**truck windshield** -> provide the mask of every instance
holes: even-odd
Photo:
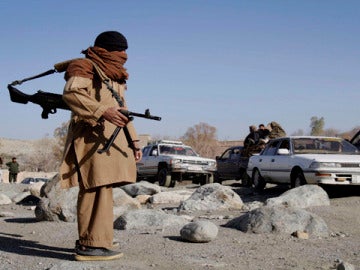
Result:
[[[197,156],[197,155],[193,149],[189,147],[185,146],[177,145],[160,145],[159,150],[160,148],[160,154],[165,155],[176,155],[193,156]]]

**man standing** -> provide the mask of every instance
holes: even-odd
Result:
[[[11,162],[7,162],[6,165],[8,166],[9,170],[9,183],[17,183],[17,176],[19,172],[19,165],[17,161],[16,162],[16,157],[13,157]]]
[[[109,84],[123,102],[126,110],[125,98],[126,82],[128,75],[124,65],[127,60],[126,50],[128,46],[126,38],[120,33],[115,31],[107,31],[98,35],[93,46],[83,51],[85,58],[75,60],[70,63],[65,74],[66,83],[63,94],[63,99],[71,109],[72,113],[63,160],[60,170],[62,188],[68,188],[79,185],[79,191],[77,205],[77,217],[79,238],[76,242],[76,252],[75,259],[80,261],[93,260],[113,260],[121,257],[122,253],[113,249],[113,187],[136,181],[136,162],[140,160],[142,156],[134,126],[120,111],[120,107],[109,88]],[[116,127],[122,127],[112,146],[107,153],[101,154],[96,151],[103,147],[112,134]],[[106,79],[104,84],[104,75]]]

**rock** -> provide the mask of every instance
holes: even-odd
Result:
[[[0,205],[2,205],[11,204],[12,202],[12,200],[7,196],[3,194],[0,194]]]
[[[161,190],[160,186],[150,183],[146,181],[139,181],[141,182],[126,185],[121,187],[127,194],[133,197],[135,197],[139,195],[152,195],[161,192]]]
[[[149,202],[151,197],[151,195],[137,195],[136,198],[140,204],[145,204]]]
[[[288,190],[278,197],[268,199],[265,204],[267,206],[272,206],[281,205],[290,207],[301,208],[306,208],[312,206],[326,206],[330,205],[330,200],[327,193],[318,185],[305,185],[292,189]]]
[[[135,210],[127,212],[115,220],[114,224],[114,228],[119,230],[140,229],[151,230],[149,231],[163,229],[167,227],[182,226],[189,222],[187,220],[180,216],[168,214],[161,210],[141,209],[143,210]]]
[[[128,195],[125,191],[121,189],[116,188],[114,189],[113,190],[113,195],[114,207],[121,206],[128,209],[139,209],[141,206],[138,200]]]
[[[28,189],[31,194],[31,195],[36,196],[40,198],[41,197],[40,193],[41,195],[41,190],[42,186],[46,183],[44,182],[35,182],[37,183],[30,184]]]
[[[218,183],[204,185],[195,190],[195,191],[190,197],[190,198],[181,203],[177,210],[191,210],[189,211],[198,210],[211,210],[234,209],[242,209],[243,203],[239,195],[234,192],[230,187],[224,186]]]
[[[133,198],[127,194],[124,190],[117,188],[113,190],[114,206],[113,213],[114,211],[114,220],[126,212],[130,210],[140,209],[141,208],[141,204],[140,203],[137,199]]]
[[[57,175],[42,186],[41,191],[41,195],[43,196],[39,202],[35,210],[35,216],[38,221],[56,221],[75,222],[77,219],[77,205],[78,187],[74,187],[69,189],[62,189],[60,185],[60,179],[59,175]]]
[[[183,240],[185,240],[191,242],[200,243],[204,243],[209,242],[215,239],[218,233],[218,228],[214,223],[207,221],[195,221],[197,222],[192,222],[187,224],[181,229],[180,234]]]
[[[158,193],[152,196],[149,200],[150,203],[155,204],[175,204],[179,205],[182,202],[188,199],[193,193],[193,191],[189,190],[176,190],[172,191],[166,191]]]
[[[15,214],[12,212],[0,212],[0,217],[15,217]]]
[[[351,264],[345,262],[342,262],[337,266],[337,270],[355,270],[355,267]]]
[[[293,232],[291,235],[300,239],[309,239],[309,234],[307,232],[299,231],[295,231],[297,232]]]
[[[40,200],[40,198],[36,196],[32,195],[29,195],[27,196],[20,201],[15,204],[24,205],[34,205],[34,206],[38,204]]]
[[[22,192],[17,194],[13,197],[12,196],[12,201],[15,201],[13,202],[18,203],[25,199],[27,197],[31,195],[30,191],[24,191],[26,192]]]
[[[228,222],[225,226],[238,229],[244,232],[263,233],[286,233],[290,234],[296,231],[303,231],[316,236],[328,236],[328,228],[324,220],[316,215],[308,212],[306,210],[302,209],[283,207],[267,207],[258,208]]]

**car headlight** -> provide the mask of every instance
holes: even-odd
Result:
[[[182,160],[180,159],[172,159],[171,162],[172,165],[176,165],[182,163]]]
[[[312,164],[311,162],[310,168],[339,168],[342,166],[338,163],[334,162],[313,162]]]
[[[208,165],[210,168],[215,169],[216,169],[216,162],[209,162]]]

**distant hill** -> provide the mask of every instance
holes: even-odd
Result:
[[[50,138],[45,138],[37,140],[18,140],[14,139],[0,138],[0,155],[3,159],[3,163],[10,161],[12,157],[16,157],[19,163],[23,166],[25,166],[30,163],[34,163],[39,162],[43,159],[49,159],[46,157],[47,153],[51,153],[56,139]]]
[[[30,155],[35,152],[40,140],[20,140],[12,139],[0,138],[0,154],[3,156],[13,156],[26,155]]]

